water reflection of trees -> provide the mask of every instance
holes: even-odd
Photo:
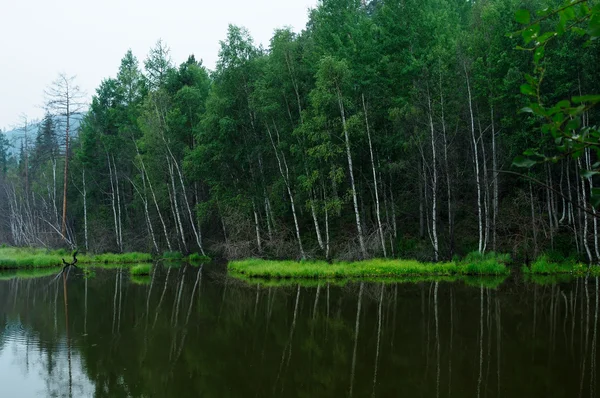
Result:
[[[545,396],[567,397],[596,395],[596,375],[598,304],[598,279],[541,285],[526,283],[508,283],[495,290],[485,285],[471,286],[434,281],[418,284],[357,283],[339,287],[324,283],[311,287],[296,285],[281,287],[248,284],[227,278],[208,267],[183,266],[156,270],[146,285],[130,284],[125,270],[98,271],[92,280],[71,274],[68,284],[68,306],[61,305],[64,298],[62,280],[51,284],[48,278],[0,282],[0,319],[8,326],[20,321],[30,348],[33,340],[41,361],[48,392],[58,395],[68,392],[67,362],[70,347],[73,372],[73,396],[77,396],[77,371],[87,375],[97,396],[329,396],[476,396],[480,397]],[[23,366],[27,370],[32,356],[25,350]],[[6,331],[0,335],[1,347],[11,338]]]

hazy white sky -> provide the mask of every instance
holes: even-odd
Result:
[[[20,115],[25,114],[31,119],[43,117],[43,90],[54,80],[59,72],[77,76],[77,83],[91,96],[103,78],[116,75],[121,59],[130,47],[141,64],[151,48],[160,37],[170,48],[173,61],[178,64],[186,60],[191,52],[210,69],[215,67],[220,41],[225,38],[228,23],[244,26],[249,29],[256,43],[262,43],[266,48],[275,28],[290,26],[296,31],[302,30],[307,22],[308,9],[316,6],[317,0],[197,0],[193,1],[175,0],[52,0],[0,0],[0,128],[9,129],[18,124]]]

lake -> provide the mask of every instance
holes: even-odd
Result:
[[[523,281],[520,276],[512,276],[497,287],[485,280],[395,283],[390,281],[349,282],[342,285],[312,282],[305,285],[286,280],[282,287],[272,282],[250,283],[226,276],[224,265],[207,264],[202,266],[157,267],[153,277],[131,279],[127,268],[97,269],[89,276],[74,268],[66,279],[51,277],[0,280],[0,397],[10,397],[398,397],[597,397],[598,279],[543,280],[544,284]]]

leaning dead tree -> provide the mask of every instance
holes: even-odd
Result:
[[[58,77],[44,92],[46,100],[45,104],[49,111],[55,115],[60,117],[60,121],[65,123],[64,168],[63,198],[61,228],[60,230],[63,237],[66,237],[67,231],[66,225],[68,173],[69,157],[69,139],[71,131],[73,115],[81,113],[85,107],[84,98],[85,94],[75,83],[75,76],[71,76],[61,73]]]

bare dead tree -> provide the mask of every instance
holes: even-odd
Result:
[[[45,99],[45,104],[49,111],[54,114],[63,118],[65,125],[65,154],[62,215],[61,226],[61,234],[66,237],[67,198],[68,174],[69,138],[71,131],[71,120],[73,115],[81,113],[84,110],[85,104],[84,100],[85,94],[75,82],[75,76],[68,76],[64,73],[60,73],[55,81],[44,91]]]

